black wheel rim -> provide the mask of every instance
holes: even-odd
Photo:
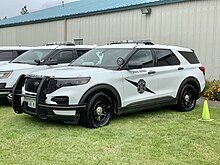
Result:
[[[196,102],[195,95],[194,91],[193,90],[189,88],[188,90],[187,88],[183,94],[182,99],[182,105],[185,110],[192,110],[190,109],[194,108]]]
[[[111,105],[111,101],[105,98],[104,98],[97,100],[94,105],[93,108],[93,114],[92,119],[93,117],[92,121],[93,119],[94,126],[99,127],[103,126],[107,124],[110,118],[111,114],[111,110],[112,106]]]

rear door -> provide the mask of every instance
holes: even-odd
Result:
[[[184,68],[181,66],[181,62],[180,61],[177,57],[171,50],[167,49],[154,49],[154,51],[156,58],[156,63],[157,67],[156,70],[158,77],[159,81],[158,92],[158,97],[160,98],[167,97],[171,97],[175,98],[176,96],[177,91],[181,83],[184,78],[184,76],[182,73]]]
[[[127,65],[127,67],[134,65],[132,66],[134,66],[138,64],[142,64],[142,68],[136,67],[138,68],[132,67],[134,68],[128,68],[122,71],[123,78],[124,92],[124,106],[135,104],[137,104],[144,101],[157,98],[158,88],[158,77],[154,69],[155,60],[152,51],[149,49],[138,49],[131,57]]]

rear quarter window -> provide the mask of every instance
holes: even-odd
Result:
[[[13,58],[13,51],[4,51],[0,52],[0,61],[11,61]]]
[[[157,64],[159,67],[162,66],[167,66],[180,65],[180,61],[179,60],[176,56],[171,50],[165,49],[156,49],[154,50],[157,58]]]
[[[196,64],[200,63],[195,53],[193,52],[179,51],[180,54],[191,64]]]

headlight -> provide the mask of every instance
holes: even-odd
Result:
[[[9,77],[12,73],[14,71],[3,71],[5,72],[0,72],[0,79],[4,79]]]
[[[70,79],[68,78],[64,79],[66,78],[61,79],[63,78],[59,79],[55,79],[56,81],[56,85],[58,88],[66,86],[73,86],[86,84],[90,81],[91,77],[83,77],[79,78],[74,78]]]

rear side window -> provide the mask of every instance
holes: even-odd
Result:
[[[77,52],[78,57],[82,56],[84,54],[90,50],[87,49],[83,49],[79,50],[76,50]]]
[[[180,51],[178,52],[191,64],[196,64],[200,63],[195,53],[194,52],[190,52]]]
[[[170,50],[163,49],[165,50],[160,49],[156,49],[155,52],[157,59],[157,65],[160,66],[169,66],[176,65],[180,65],[180,62],[174,53]]]
[[[19,56],[27,51],[28,50],[19,50],[17,51],[18,55]]]
[[[0,61],[11,61],[13,58],[13,51],[4,51],[0,52]]]

